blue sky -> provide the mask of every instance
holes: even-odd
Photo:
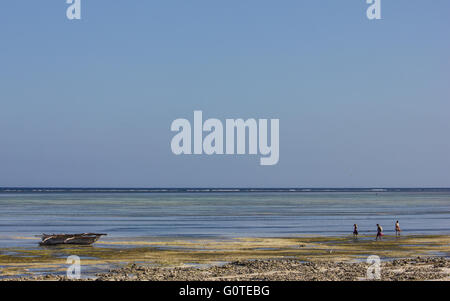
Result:
[[[82,21],[69,21],[66,17],[66,1],[0,1],[0,186],[179,187],[198,186],[207,187],[376,187],[450,187],[450,181],[450,54],[450,2],[446,0],[382,0],[382,20],[369,21],[364,13],[368,5],[362,0],[340,1],[331,0],[285,1],[251,0],[209,1],[205,0],[133,1],[82,0]],[[259,166],[259,156],[174,156],[170,148],[170,123],[177,118],[193,119],[193,110],[202,110],[205,118],[280,118],[280,162],[274,166]]]

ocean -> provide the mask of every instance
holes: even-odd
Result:
[[[375,235],[377,223],[382,225],[386,234],[394,234],[394,223],[398,219],[404,234],[450,234],[450,190],[446,189],[271,189],[51,189],[2,189],[0,191],[0,247],[24,247],[36,245],[36,241],[29,238],[45,233],[77,233],[92,232],[107,233],[106,240],[137,240],[169,237],[194,238],[271,237],[282,237],[306,235],[338,236],[351,234],[355,223],[359,225],[360,235]]]

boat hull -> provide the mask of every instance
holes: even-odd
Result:
[[[63,244],[78,245],[90,245],[98,241],[100,237],[107,234],[68,234],[46,235],[44,234],[40,243],[40,245],[59,245]]]

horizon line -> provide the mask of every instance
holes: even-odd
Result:
[[[217,192],[376,192],[432,192],[450,192],[450,187],[58,187],[54,186],[44,187],[27,187],[23,186],[13,187],[0,186],[0,193],[27,192],[107,192],[114,193],[112,192],[146,193],[174,193],[179,192],[183,193],[196,192],[200,193]]]

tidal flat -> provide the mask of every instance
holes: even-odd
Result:
[[[81,271],[83,279],[109,279],[104,275],[132,267],[139,269],[156,269],[161,272],[175,269],[192,270],[191,275],[196,271],[217,268],[239,262],[249,263],[254,262],[279,262],[285,260],[298,264],[314,263],[319,265],[354,264],[365,264],[367,257],[371,255],[378,255],[384,264],[389,264],[398,260],[420,258],[435,258],[444,260],[443,268],[445,273],[450,255],[450,235],[410,235],[398,237],[386,235],[382,241],[375,241],[373,236],[361,236],[356,239],[350,236],[313,236],[258,238],[243,237],[222,239],[196,239],[182,238],[119,240],[109,239],[100,241],[92,246],[73,246],[65,245],[48,247],[40,246],[33,248],[0,248],[0,276],[2,280],[19,279],[52,280],[64,278],[68,266],[67,257],[73,255],[79,256],[81,260]],[[183,278],[157,277],[161,280],[180,280]],[[414,267],[414,260],[407,265]],[[270,265],[262,265],[270,270]],[[440,275],[439,278],[448,277]],[[278,268],[277,264],[272,268]]]

